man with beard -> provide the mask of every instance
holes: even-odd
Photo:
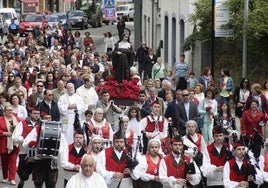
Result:
[[[171,139],[171,144],[172,152],[163,158],[160,163],[159,172],[160,181],[167,187],[174,188],[186,186],[186,187],[191,186],[198,185],[199,181],[200,183],[201,177],[200,172],[195,162],[191,161],[190,157],[184,155],[183,152],[183,143],[181,137],[177,135]]]
[[[128,154],[128,152],[126,148],[125,136],[120,127],[119,131],[114,134],[113,142],[113,146],[108,148],[107,148],[101,152],[97,162],[97,172],[104,177],[109,188],[133,188],[131,176],[134,177],[133,174],[133,170],[129,166],[127,162]]]

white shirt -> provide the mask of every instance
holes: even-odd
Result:
[[[203,155],[203,159],[209,159],[209,155],[207,150],[207,146],[204,140],[203,136],[201,136],[201,146],[200,150]],[[195,134],[190,136],[191,137],[193,141],[193,142],[192,143],[188,138],[187,135],[186,135],[182,137],[184,145],[186,143],[190,143],[197,148],[194,143],[193,143],[198,141],[198,136],[196,132]],[[188,149],[184,151],[185,155],[192,157],[194,157],[197,152],[196,150],[196,153],[192,147],[189,147]]]
[[[27,111],[25,107],[21,105],[18,105],[17,114],[17,115],[21,120],[25,120],[28,116],[28,115]]]
[[[185,103],[184,101],[184,107],[186,112],[187,118],[188,121],[189,119],[189,110],[190,102]]]
[[[148,117],[151,122],[154,121],[156,122],[161,121],[162,121],[163,119],[164,123],[163,131],[161,133],[160,131],[156,129],[152,132],[146,132],[147,137],[148,136],[151,136],[155,138],[156,139],[160,139],[165,138],[167,137],[168,123],[166,119],[162,116],[154,116],[154,118],[151,117],[151,115],[148,116],[146,117],[141,120],[140,125],[141,131],[144,131],[146,129],[147,125],[147,117]]]
[[[139,121],[135,118],[131,118],[129,121],[128,125],[128,129],[129,129],[135,132],[136,135],[139,136],[141,135],[140,121]]]
[[[265,172],[264,169],[265,165],[264,161],[264,157],[262,154],[259,158],[259,166],[262,173],[263,179],[265,182],[268,182],[268,172]]]
[[[98,174],[99,173],[93,172],[93,174],[89,177],[84,176],[81,172],[73,176],[72,177],[68,182],[66,186],[66,188],[84,188],[88,187],[97,188],[107,188],[107,186],[103,177]]]
[[[23,125],[22,122],[23,121],[19,122],[15,128],[13,133],[12,136],[13,141],[15,146],[19,146],[18,145],[23,143],[24,139],[22,136],[23,129]],[[26,154],[26,151],[22,148],[20,151],[21,154]],[[34,127],[34,124],[28,124],[29,127]]]
[[[96,170],[105,180],[109,187],[114,187],[116,188],[116,184],[117,186],[119,182],[117,179],[113,178],[114,171],[108,171],[106,168],[106,161],[105,150],[104,150],[102,151],[101,152],[99,158],[98,158]],[[132,179],[130,178],[123,178],[122,182],[120,186],[120,188],[132,188]],[[117,155],[118,159],[120,159],[123,153],[123,151],[120,152],[115,149],[114,150],[115,154]],[[133,171],[135,171],[135,168],[130,175],[134,180],[135,178],[135,176],[133,176]]]
[[[223,183],[225,188],[243,188],[239,186],[238,185],[240,182],[231,181],[230,178],[230,170],[229,161],[227,161],[224,166],[223,175]],[[257,168],[255,168],[257,173],[255,176],[255,180],[254,183],[258,184],[256,185],[260,185],[264,182],[263,181],[262,175],[259,169]],[[243,164],[242,160],[240,160],[236,158],[236,162],[239,168],[241,168],[242,164]]]

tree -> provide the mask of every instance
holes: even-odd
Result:
[[[265,47],[268,41],[268,0],[249,0],[249,9],[247,30],[247,37],[249,49],[252,53],[262,53],[261,48]],[[188,39],[188,45],[195,40],[203,40],[211,38],[212,8],[212,0],[200,0],[194,3],[195,9],[195,13],[191,15],[189,21],[197,27],[197,32],[193,33]],[[229,0],[227,3],[230,9],[231,15],[231,20],[228,26],[234,29],[235,34],[233,38],[227,38],[227,40],[235,45],[241,46],[244,29],[243,21],[244,11],[244,0]]]

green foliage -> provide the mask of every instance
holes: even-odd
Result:
[[[263,53],[261,49],[257,48],[256,47],[260,40],[264,40],[267,41],[268,25],[268,1],[266,0],[249,0],[248,22],[246,28],[246,33],[249,49],[250,51],[254,53],[261,54]],[[244,33],[244,0],[229,0],[227,4],[228,4],[231,11],[232,22],[231,20],[230,25],[230,26],[234,28],[235,33],[235,37],[233,39],[234,43],[235,42],[241,41]]]
[[[264,40],[268,42],[267,34],[268,32],[268,0],[249,0],[248,25],[247,23],[246,31],[249,49],[253,53],[259,54],[263,54],[263,52],[257,45],[260,41]],[[197,26],[197,32],[195,33],[186,40],[187,42],[185,49],[189,49],[188,45],[192,45],[192,42],[196,40],[203,40],[211,38],[212,8],[212,0],[200,0],[194,3],[195,13],[191,15],[189,20],[192,24]],[[231,13],[231,18],[230,22],[228,26],[234,29],[235,35],[233,38],[228,38],[225,40],[231,41],[235,45],[241,46],[244,32],[244,0],[229,0],[227,3],[230,9]]]
[[[197,31],[198,32],[194,33],[194,39],[197,40],[203,40],[209,38],[210,38],[211,34],[212,12],[211,6],[212,7],[211,1],[207,0],[199,0],[199,1],[194,3],[195,9],[195,14],[191,14],[189,20],[192,24],[197,26]]]
[[[247,54],[248,54],[247,67],[248,76],[251,81],[257,82],[261,82],[267,78],[268,72],[267,64],[268,65],[268,14],[268,0],[249,0],[248,23],[246,29],[246,33],[248,45]],[[215,51],[215,78],[222,67],[230,68],[236,84],[240,82],[242,71],[242,45],[244,30],[244,0],[230,0],[226,3],[230,7],[231,17],[230,23],[226,25],[234,29],[235,37],[225,38],[216,38],[215,42],[215,46],[222,44],[221,48]],[[195,10],[194,14],[191,15],[189,20],[191,24],[196,25],[196,31],[186,39],[184,49],[187,50],[194,46],[194,42],[198,40],[201,41],[211,38],[212,8],[212,0],[200,0],[194,3]]]

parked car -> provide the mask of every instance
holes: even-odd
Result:
[[[31,14],[26,14],[21,17],[19,28],[20,37],[21,36],[23,36],[27,34],[32,31],[34,27],[39,26],[42,31],[43,31],[48,23],[48,22],[43,14],[39,14],[29,13]]]
[[[14,8],[0,8],[0,13],[3,17],[3,19],[8,25],[8,27],[11,23],[11,20],[14,19],[16,24],[19,24],[19,21],[18,16]]]
[[[2,36],[4,34],[8,35],[7,34],[9,33],[8,28],[8,23],[5,21],[4,20],[2,15],[0,13],[0,35]]]
[[[67,29],[71,29],[71,26],[67,24],[67,13],[63,12],[64,13],[55,13],[52,15],[57,15],[60,21],[61,24],[62,22],[63,28],[67,30]]]
[[[57,15],[60,21],[63,25],[66,24],[67,19],[67,15],[64,11],[64,13],[56,13],[52,15]]]
[[[36,13],[46,15],[51,15],[53,13],[49,10],[42,10],[44,11],[39,11]]]
[[[119,5],[116,7],[116,11],[117,17],[121,17],[126,21],[134,20],[134,15],[135,11],[134,8],[134,4],[121,4],[123,5]]]
[[[48,25],[52,28],[53,28],[59,24],[60,20],[58,16],[56,15],[47,15],[45,16],[47,21],[48,21]]]
[[[80,27],[82,29],[88,28],[88,17],[86,13],[84,11],[80,10],[72,10],[67,13],[67,24],[68,24],[72,27]]]

